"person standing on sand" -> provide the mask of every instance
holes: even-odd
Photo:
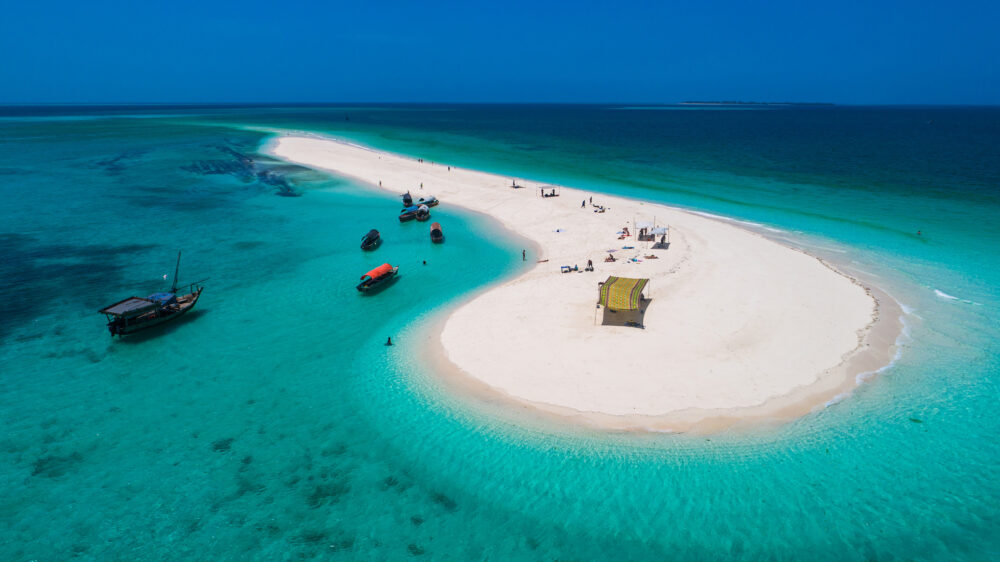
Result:
[[[526,250],[522,250],[522,261],[526,261]]]
[[[585,200],[581,202],[581,208],[584,208],[586,205],[586,200]]]

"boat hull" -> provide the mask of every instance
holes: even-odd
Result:
[[[398,271],[398,266],[392,268],[389,272],[381,276],[363,281],[355,287],[359,292],[366,293],[372,293],[380,290],[391,283],[397,277]]]
[[[394,271],[392,274],[386,275],[370,282],[360,284],[356,287],[358,291],[364,294],[371,294],[380,291],[392,283],[396,279],[397,275]]]

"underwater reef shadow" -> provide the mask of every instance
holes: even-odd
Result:
[[[32,320],[59,310],[67,310],[67,305],[89,311],[97,311],[103,303],[98,301],[99,295],[107,293],[110,286],[123,277],[130,259],[160,246],[156,244],[124,244],[120,245],[92,244],[45,243],[32,236],[9,232],[0,234],[0,279],[5,280],[0,286],[0,341],[20,328],[30,325]]]

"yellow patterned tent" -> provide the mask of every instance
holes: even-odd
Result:
[[[639,308],[641,294],[650,279],[642,278],[627,278],[611,276],[599,287],[599,304],[611,310],[619,311],[630,310],[638,310]]]

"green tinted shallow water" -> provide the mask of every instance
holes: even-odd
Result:
[[[2,287],[0,291],[0,480],[0,556],[10,560],[239,558],[662,559],[672,558],[991,559],[1000,551],[997,423],[997,210],[999,111],[991,109],[847,109],[718,112],[624,111],[606,107],[459,107],[147,109],[76,109],[71,119],[14,110],[0,124]],[[766,225],[868,272],[907,306],[909,337],[897,364],[833,407],[779,428],[712,436],[600,434],[522,418],[452,396],[417,359],[429,325],[452,302],[520,269],[520,243],[484,219],[441,206],[433,211],[449,237],[444,246],[429,245],[425,223],[396,223],[397,200],[335,178],[253,157],[289,181],[301,197],[277,197],[275,187],[241,175],[230,150],[251,155],[266,137],[241,127],[286,127],[336,134],[374,146],[475,168],[667,202]],[[162,289],[177,249],[184,249],[181,278],[211,277],[196,313],[153,336],[112,342],[94,311],[120,297]],[[359,274],[385,260],[401,266],[398,283],[375,297],[361,298],[352,287]],[[379,227],[387,243],[372,255],[357,250],[360,235]],[[204,161],[232,174],[201,175],[191,164]]]

